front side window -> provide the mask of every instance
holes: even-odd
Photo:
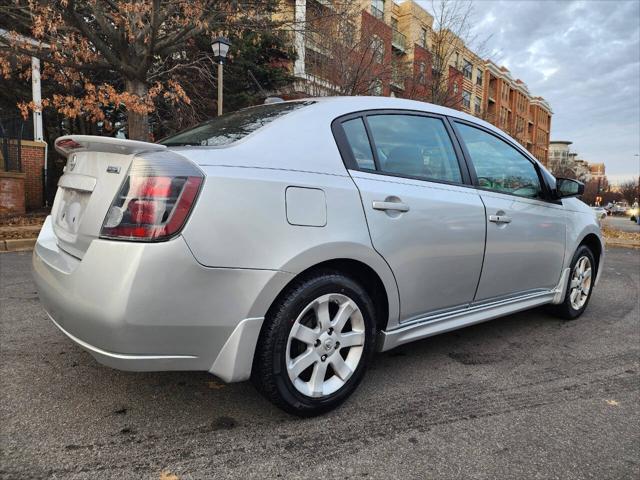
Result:
[[[441,119],[415,115],[393,114],[367,115],[371,134],[376,148],[380,170],[387,173],[420,178],[422,179],[461,183],[462,180],[458,161],[449,136]]]
[[[362,118],[356,118],[342,122],[342,125],[354,158],[359,168],[364,169],[375,170],[375,165],[371,148]]]
[[[517,150],[506,142],[480,129],[456,122],[457,127],[469,153],[477,174],[479,186],[482,188],[529,198],[542,198],[542,191],[540,181],[536,170],[532,162]]]
[[[208,121],[164,139],[157,143],[168,146],[223,146],[238,141],[269,123],[293,111],[316,102],[310,101],[302,102],[288,102],[252,107],[214,118]]]
[[[483,72],[481,69],[477,69],[477,73],[476,82],[477,85],[481,86],[483,82]]]

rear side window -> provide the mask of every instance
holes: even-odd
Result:
[[[342,123],[343,128],[354,158],[359,168],[364,169],[375,170],[375,165],[371,148],[364,124],[362,118],[355,118]]]
[[[477,174],[479,187],[504,193],[531,198],[537,198],[542,197],[542,191],[540,181],[535,167],[531,161],[516,149],[504,141],[480,129],[456,122],[457,127],[469,153]]]
[[[265,105],[247,108],[239,111],[218,117],[164,139],[157,143],[169,146],[183,146],[187,145],[200,146],[224,146],[240,140],[255,131],[269,123],[293,111],[314,103],[310,101],[303,102],[288,102]]]
[[[378,158],[380,170],[387,173],[420,178],[430,180],[462,183],[462,177],[453,145],[442,120],[438,118],[414,115],[389,114],[367,116],[368,122]]]

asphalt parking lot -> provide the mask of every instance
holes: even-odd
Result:
[[[66,338],[46,319],[30,277],[30,253],[0,253],[0,478],[112,479],[159,478],[201,479],[244,478],[428,478],[609,479],[640,478],[640,254],[638,250],[610,248],[602,278],[585,315],[575,322],[562,322],[537,309],[411,344],[377,356],[360,389],[342,408],[321,418],[302,420],[284,414],[259,396],[249,383],[225,385],[205,373],[126,373],[104,368]]]

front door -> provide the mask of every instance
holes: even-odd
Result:
[[[507,142],[489,132],[467,124],[456,122],[456,128],[467,150],[477,177],[478,191],[486,209],[487,235],[484,265],[475,301],[480,302],[551,289],[557,285],[561,274],[564,257],[566,229],[565,213],[561,205],[546,201],[539,173],[531,160]]]
[[[362,118],[358,117],[343,122],[342,126],[356,164],[350,172],[360,192],[374,248],[383,256],[393,271],[399,288],[402,322],[417,319],[431,313],[467,306],[473,299],[481,271],[485,236],[484,206],[475,189],[464,185],[464,179],[448,128],[441,118],[411,113],[371,113]]]

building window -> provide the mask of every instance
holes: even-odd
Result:
[[[453,93],[457,95],[459,89],[458,84],[459,83],[454,83],[453,86]]]
[[[469,79],[470,81],[472,78],[472,71],[473,67],[470,61],[464,60],[463,74],[465,78]]]
[[[344,32],[343,33],[344,40],[346,45],[350,45],[354,44],[355,40],[355,28],[354,24],[350,22],[346,22],[343,28]]]
[[[423,85],[426,83],[426,65],[424,62],[420,62],[419,65],[419,69],[418,82]]]
[[[385,47],[384,42],[378,35],[374,35],[371,41],[371,45],[373,58],[376,63],[383,63],[384,59],[384,53]]]
[[[421,30],[421,46],[426,49],[427,49],[428,44],[427,42],[428,32],[427,28],[422,27]]]
[[[381,96],[383,93],[383,85],[381,80],[380,79],[376,79],[371,83],[370,90],[371,95],[377,96]]]
[[[371,12],[373,16],[381,20],[385,19],[384,18],[384,5],[385,1],[383,0],[372,0],[371,3]]]
[[[443,64],[442,57],[434,53],[431,63],[432,77],[435,78],[440,78],[442,72]]]
[[[469,91],[463,90],[462,95],[462,103],[463,107],[469,109],[471,105],[471,94]]]
[[[476,114],[480,114],[481,112],[481,101],[479,97],[476,97],[474,101],[474,113]]]
[[[483,80],[483,72],[481,69],[477,69],[477,73],[476,84],[480,86],[482,86]]]

